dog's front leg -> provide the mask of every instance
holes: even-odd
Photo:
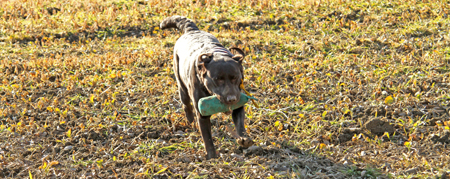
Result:
[[[195,91],[193,96],[194,98],[193,102],[196,110],[196,113],[200,130],[207,154],[207,159],[216,158],[217,158],[215,149],[212,137],[211,128],[211,124],[210,117],[212,116],[202,116],[199,111],[198,106],[198,100],[202,97],[207,96],[201,92],[197,91]]]
[[[200,117],[198,121],[200,128],[201,134],[203,139],[207,154],[207,159],[216,158],[216,152],[213,141],[212,136],[211,129],[211,125],[210,116],[200,116]]]
[[[245,129],[244,118],[245,120],[245,112],[244,107],[240,107],[240,108],[233,110],[232,115],[233,121],[235,125],[236,131],[239,136],[238,140],[237,138],[237,143],[242,146],[242,147],[247,148],[253,145],[254,143],[248,136]]]

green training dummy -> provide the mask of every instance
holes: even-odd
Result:
[[[198,107],[202,116],[209,116],[213,114],[230,111],[238,108],[243,106],[245,103],[249,101],[249,99],[253,99],[256,100],[256,98],[247,95],[243,93],[241,93],[240,101],[235,104],[231,105],[228,105],[221,103],[219,99],[215,96],[211,96],[202,98],[199,100]]]

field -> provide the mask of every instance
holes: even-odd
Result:
[[[315,1],[200,0],[194,1],[116,0],[52,1],[2,0],[0,7],[0,178],[274,178],[450,178],[450,30],[450,1],[390,1],[372,0],[352,2],[347,0]],[[246,128],[256,145],[246,149],[239,147],[232,135],[234,127],[230,116],[218,114],[212,116],[214,143],[220,154],[218,159],[206,160],[204,147],[197,127],[188,123],[182,110],[172,69],[173,47],[181,32],[174,30],[159,30],[159,24],[163,18],[173,15],[184,15],[195,21],[200,28],[213,34],[227,47],[238,46],[247,53],[244,62],[245,75],[244,84],[246,89],[258,99],[259,109],[249,102],[246,106]]]

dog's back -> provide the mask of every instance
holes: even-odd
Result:
[[[200,30],[197,26],[192,20],[185,17],[176,15],[176,16],[169,17],[163,20],[160,24],[160,28],[163,29],[176,28],[185,33],[177,40],[174,49],[180,57],[185,55],[190,56],[197,56],[208,51],[217,46],[222,46],[216,37],[209,33]],[[185,50],[187,53],[183,53]]]
[[[163,29],[176,28],[184,33],[177,41],[174,47],[174,51],[180,60],[179,63],[180,71],[185,71],[184,67],[194,66],[189,63],[195,63],[195,61],[199,55],[203,53],[207,53],[218,47],[223,47],[215,36],[207,32],[200,30],[197,26],[192,20],[182,16],[174,16],[164,19],[160,24],[160,28]]]

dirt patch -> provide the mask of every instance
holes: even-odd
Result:
[[[361,134],[362,132],[363,131],[359,128],[347,128],[343,130],[341,134],[340,133],[338,137],[336,138],[338,138],[338,142],[341,143],[342,143],[352,140],[353,136],[358,135],[356,134]]]
[[[430,141],[431,140],[435,142],[445,143],[450,144],[450,132],[446,132],[442,135],[433,135],[430,137]]]
[[[381,120],[383,119],[380,117],[376,118],[374,118],[369,120],[369,121],[364,124],[364,128],[371,132],[372,133],[379,136],[383,135],[386,132],[390,134],[392,134],[396,131],[395,130],[394,126],[385,120]]]

